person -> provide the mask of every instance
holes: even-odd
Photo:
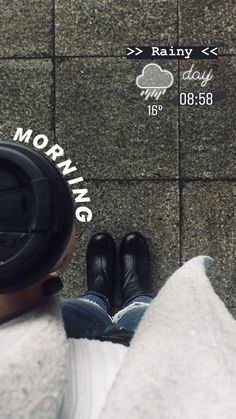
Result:
[[[87,253],[88,277],[88,290],[77,302],[60,300],[58,292],[63,284],[55,271],[68,262],[74,250],[75,238],[72,200],[66,183],[52,163],[38,153],[26,147],[0,142],[0,362],[0,417],[10,419],[96,419],[154,419],[234,419],[236,407],[236,328],[235,321],[214,291],[206,274],[206,269],[212,265],[213,260],[210,256],[200,255],[192,258],[175,271],[155,298],[151,297],[146,286],[150,283],[147,274],[149,266],[146,243],[140,234],[132,233],[125,236],[120,249],[121,274],[121,286],[125,305],[117,315],[118,319],[110,316],[109,307],[114,278],[114,247],[108,234],[100,233],[91,238]],[[94,328],[89,327],[91,316],[100,332],[94,336]],[[102,321],[91,314],[99,311]]]
[[[123,302],[123,308],[111,317],[113,306],[115,286],[116,250],[114,240],[110,234],[101,232],[92,236],[88,244],[86,257],[87,267],[87,285],[88,289],[80,298],[62,299],[61,306],[65,330],[73,348],[70,355],[71,365],[70,382],[77,383],[69,387],[66,400],[61,413],[62,418],[80,417],[89,418],[94,418],[98,417],[114,379],[126,352],[125,347],[129,346],[136,329],[148,306],[154,300],[151,292],[150,271],[150,256],[147,242],[139,232],[131,232],[125,235],[121,242],[119,255],[121,276],[120,285]],[[107,342],[113,342],[112,346]],[[102,388],[99,386],[102,381]],[[74,369],[76,364],[76,373]]]
[[[153,296],[151,292],[150,273],[150,255],[146,241],[140,233],[136,232],[129,232],[123,239],[120,246],[120,269],[121,273],[120,284],[123,302],[123,308],[112,317],[111,315],[113,308],[112,303],[114,298],[116,271],[116,249],[114,241],[110,234],[101,232],[94,235],[90,240],[88,245],[86,258],[87,264],[87,284],[88,290],[79,299],[64,299],[62,303],[62,312],[67,336],[71,338],[96,338],[102,340],[110,340],[128,345],[148,305],[152,302]]]
[[[59,291],[62,286],[62,281],[54,271],[58,269],[70,260],[75,248],[75,226],[73,222],[73,203],[67,184],[51,162],[44,156],[27,147],[18,144],[0,143],[0,275],[0,323],[4,325],[21,317],[21,324],[24,324],[22,316],[41,304],[45,298]],[[121,277],[120,284],[124,307],[112,317],[111,315],[115,286],[116,252],[115,243],[110,233],[96,233],[90,240],[87,249],[87,282],[88,290],[79,299],[61,299],[60,305],[67,337],[71,342],[70,358],[71,364],[69,382],[73,380],[74,366],[79,373],[80,384],[79,389],[74,385],[69,393],[61,413],[64,418],[74,417],[73,409],[76,409],[76,417],[97,417],[101,409],[116,373],[125,353],[125,347],[129,346],[135,331],[145,311],[153,299],[150,278],[150,257],[146,240],[139,232],[131,232],[123,238],[120,248],[120,257]],[[98,394],[98,381],[102,376],[103,385]],[[101,358],[107,359],[103,364],[96,362]],[[82,392],[81,389],[91,388],[91,394],[86,391]],[[86,372],[82,373],[83,366],[86,366]],[[72,403],[76,397],[76,406]]]

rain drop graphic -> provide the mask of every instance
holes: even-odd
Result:
[[[166,70],[162,70],[160,66],[156,64],[147,64],[143,69],[142,74],[136,78],[136,82],[137,86],[141,89],[141,95],[146,101],[150,98],[155,98],[157,101],[161,96],[165,94],[167,89],[173,84],[173,77],[172,73]]]

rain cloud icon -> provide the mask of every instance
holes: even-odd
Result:
[[[154,97],[157,101],[161,95],[164,95],[167,89],[172,86],[174,80],[173,76],[171,72],[167,70],[163,70],[158,64],[147,64],[143,69],[141,74],[136,79],[136,84],[141,90],[141,96],[145,95],[145,100]]]

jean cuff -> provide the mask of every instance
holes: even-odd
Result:
[[[79,299],[80,298],[86,297],[88,296],[95,297],[94,302],[96,302],[96,297],[100,298],[106,305],[106,309],[109,314],[111,311],[111,303],[108,298],[108,297],[103,294],[99,293],[95,291],[87,291],[80,295]]]
[[[150,297],[152,300],[154,297],[154,295],[152,293],[142,292],[143,291],[139,292],[133,296],[131,297],[127,300],[125,302],[123,306],[123,308],[130,304],[131,303],[136,300],[137,297]]]

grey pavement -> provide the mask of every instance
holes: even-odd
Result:
[[[167,99],[164,95],[163,100],[166,112],[162,112],[156,120],[150,121],[147,111],[147,103],[141,100],[134,81],[136,76],[141,73],[146,61],[134,62],[125,58],[93,58],[75,58],[64,61],[56,60],[57,88],[57,139],[69,154],[70,150],[74,149],[74,157],[84,177],[104,179],[155,178],[178,177],[178,134],[177,130],[178,108],[169,101],[178,95],[178,86],[174,86]],[[177,79],[178,62],[168,63],[164,60],[167,69],[171,71]]]
[[[91,201],[90,206],[94,215],[90,223],[77,223],[77,248],[71,264],[61,272],[65,281],[64,296],[78,296],[86,287],[85,253],[89,236],[98,231],[111,231],[118,247],[123,234],[131,230],[138,230],[146,237],[152,253],[152,278],[154,290],[158,291],[174,270],[187,259],[200,254],[208,254],[216,260],[209,274],[214,288],[234,315],[236,315],[236,247],[235,243],[236,207],[236,31],[236,6],[234,1],[220,2],[197,0],[184,1],[180,0],[120,1],[43,0],[39,2],[21,0],[14,2],[0,0],[0,75],[0,138],[11,140],[18,126],[47,135],[52,143],[59,143],[79,169],[80,175],[84,177]],[[148,61],[126,60],[126,46],[131,45],[219,45],[220,56],[218,60],[204,61],[163,60],[160,65],[174,74],[174,84],[159,101],[164,106],[157,116],[148,116],[147,106],[155,101],[144,101],[134,81]],[[176,99],[179,92],[213,92],[217,92],[218,101],[213,106],[176,106]],[[193,64],[200,73],[212,71],[213,77],[204,87],[198,81],[182,80],[183,73]],[[116,306],[120,304],[118,292]]]

